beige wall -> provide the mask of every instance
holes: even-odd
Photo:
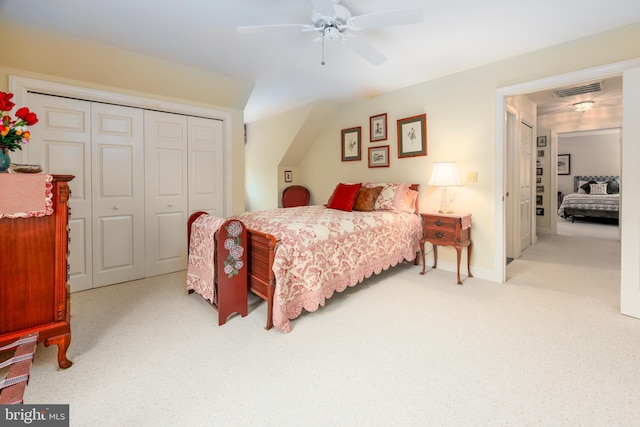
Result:
[[[236,213],[244,210],[244,124],[243,109],[253,87],[251,83],[190,68],[174,63],[78,39],[72,39],[4,23],[0,27],[0,36],[3,46],[11,46],[11,54],[7,53],[0,58],[0,90],[8,91],[8,76],[12,75],[131,95],[189,105],[230,113],[232,118],[232,170],[228,172],[232,185],[232,212]]]
[[[295,181],[311,188],[312,203],[325,203],[338,181],[404,181],[422,184],[420,203],[422,210],[437,208],[439,201],[438,191],[426,186],[434,161],[456,160],[464,180],[468,172],[478,172],[478,183],[468,183],[457,191],[455,206],[457,210],[473,212],[474,221],[473,236],[475,249],[472,264],[479,273],[493,269],[493,239],[496,200],[502,196],[494,187],[495,155],[495,97],[497,88],[629,59],[640,57],[640,23],[627,27],[516,57],[349,104],[335,107],[335,114],[314,114],[317,105],[307,106],[251,124],[248,128],[248,143],[245,152],[242,108],[250,95],[252,84],[142,55],[82,40],[65,38],[5,23],[0,26],[0,38],[5,46],[13,46],[15,54],[3,55],[0,61],[0,89],[6,90],[8,75],[16,75],[229,111],[232,115],[232,154],[233,212],[244,210],[246,194],[247,209],[277,207],[283,167],[295,168]],[[402,118],[427,113],[428,157],[397,159],[396,121]],[[358,162],[340,162],[340,129],[362,126],[362,160]],[[369,144],[369,116],[388,113],[388,141]],[[389,144],[390,148],[390,168],[367,168],[367,147]],[[309,143],[307,129],[317,129],[317,136],[304,156],[297,154],[298,164],[282,164],[288,153],[299,151],[290,144],[300,142],[300,134]],[[442,251],[443,262],[454,260],[453,251]]]
[[[386,181],[400,181],[421,183],[420,210],[435,209],[439,203],[439,191],[426,186],[434,162],[452,160],[457,161],[463,180],[468,172],[478,172],[478,183],[466,183],[458,192],[455,203],[456,210],[472,212],[474,249],[472,265],[480,274],[494,270],[493,240],[496,199],[502,197],[501,192],[496,192],[494,182],[496,133],[494,116],[496,91],[499,88],[634,58],[640,57],[640,23],[627,27],[516,57],[371,98],[341,106],[333,118],[327,122],[297,169],[300,181],[309,187],[312,193],[312,203],[325,203],[337,182]],[[292,134],[300,127],[300,110],[251,124],[249,128],[268,130],[266,134],[259,132],[249,132],[247,151],[247,173],[254,173],[248,165],[264,160],[259,158],[266,150],[264,145],[277,138],[270,130],[277,130],[280,138]],[[397,159],[396,121],[402,118],[427,113],[428,157]],[[261,171],[248,180],[248,195],[259,188],[264,197],[248,200],[251,206],[257,208],[277,206],[279,153],[269,160],[270,164],[261,163]],[[341,162],[340,129],[362,126],[362,160],[358,162]],[[388,113],[389,132],[387,141],[374,144],[369,143],[369,117],[384,112]],[[367,168],[367,147],[390,145],[390,168],[372,169]],[[454,262],[455,255],[453,251],[442,251],[443,260]],[[279,151],[283,153],[285,141],[278,137]]]

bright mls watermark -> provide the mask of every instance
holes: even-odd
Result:
[[[0,405],[0,427],[8,426],[27,426],[50,427],[69,427],[69,405],[62,404],[46,405],[22,404],[24,405]]]

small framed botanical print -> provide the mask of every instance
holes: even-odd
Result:
[[[398,120],[397,122],[398,142],[398,157],[401,158],[405,157],[426,156],[427,152],[426,119],[426,114],[420,115]]]
[[[285,170],[284,173],[284,180],[287,184],[288,183],[292,182],[292,171],[290,170]]]
[[[385,146],[375,147],[371,147],[368,149],[369,153],[369,159],[368,168],[389,167],[389,146],[387,145]]]
[[[387,114],[385,113],[370,117],[370,142],[375,142],[380,141],[387,140]]]
[[[342,158],[342,161],[352,161],[361,160],[361,127],[353,127],[355,128],[343,129],[341,132]]]

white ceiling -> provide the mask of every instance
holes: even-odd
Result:
[[[315,51],[307,52],[317,33],[303,33],[295,29],[259,34],[237,34],[237,26],[274,24],[309,23],[312,6],[309,0],[0,0],[0,22],[5,19],[24,24],[26,30],[32,25],[181,63],[190,66],[252,82],[256,85],[244,109],[247,122],[317,100],[340,102],[373,95],[546,47],[640,21],[640,0],[610,0],[605,7],[595,7],[581,0],[540,0],[525,3],[508,0],[461,0],[453,1],[401,0],[345,0],[341,2],[354,16],[396,9],[422,8],[425,23],[362,31],[358,34],[385,55],[389,60],[374,67],[341,44],[327,43],[326,65],[320,65],[321,43],[314,43]],[[299,60],[309,54],[313,60],[306,66],[298,69]]]

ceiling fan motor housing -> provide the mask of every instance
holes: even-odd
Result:
[[[322,32],[325,40],[329,40],[331,41],[340,39],[341,33],[347,30],[347,21],[351,18],[351,14],[347,8],[339,4],[334,4],[335,16],[324,16],[320,14],[315,10],[312,11],[311,18],[313,25],[318,31]]]

